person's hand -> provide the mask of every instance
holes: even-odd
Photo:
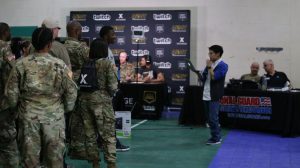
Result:
[[[7,60],[10,61],[15,60],[15,56],[16,55],[12,54],[8,56],[7,55]]]
[[[147,83],[151,82],[151,80],[149,76],[145,77],[144,78],[144,82]]]
[[[209,59],[206,60],[206,65],[207,67],[211,67],[212,65],[212,61]]]

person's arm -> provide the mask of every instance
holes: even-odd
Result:
[[[212,80],[214,80],[214,72],[212,68],[212,61],[208,59],[207,59],[206,63],[206,67],[208,72],[210,75]]]
[[[165,78],[163,73],[161,72],[160,71],[157,75],[157,78],[155,79],[153,79],[152,78],[151,83],[161,83],[165,82]]]
[[[212,80],[217,80],[221,79],[225,77],[228,70],[228,65],[224,63],[222,64],[217,65],[217,66],[214,71],[211,67],[210,71],[213,71],[209,73],[213,73],[213,77]]]
[[[63,96],[63,100],[65,112],[73,111],[77,97],[77,92],[78,88],[74,81],[72,79],[72,71],[68,68],[66,67],[64,71],[62,85],[64,92]]]
[[[109,61],[108,60],[107,70],[106,79],[107,83],[106,84],[107,90],[111,97],[112,96],[113,96],[117,90],[118,88],[118,82],[116,76],[116,72],[115,65],[114,65]]]
[[[9,105],[11,108],[15,108],[17,105],[20,93],[20,85],[19,87],[20,82],[21,74],[17,69],[17,67],[14,67],[11,72],[9,76],[8,80],[5,87],[5,95],[7,98]]]

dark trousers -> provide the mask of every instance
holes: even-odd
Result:
[[[202,101],[204,102],[204,106],[205,112],[207,119],[208,122],[210,127],[211,137],[212,140],[219,141],[221,139],[221,135],[220,133],[221,131],[219,123],[219,110],[220,104],[219,106],[219,101]]]

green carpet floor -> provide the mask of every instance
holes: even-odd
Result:
[[[179,126],[175,120],[159,120],[155,121],[148,121],[136,127],[132,131],[132,137],[129,139],[121,139],[122,143],[131,147],[130,151],[126,152],[117,152],[117,164],[118,168],[207,168],[215,155],[220,145],[210,146],[205,145],[206,140],[209,138],[209,129],[202,127],[193,127]],[[71,160],[67,158],[68,165],[73,168],[87,168],[92,167],[91,164],[86,161],[78,160]],[[227,130],[222,130],[223,139],[226,138]],[[132,125],[140,121],[141,120],[132,120]],[[106,167],[106,166],[102,158],[101,167]],[[103,158],[102,153],[101,156]]]

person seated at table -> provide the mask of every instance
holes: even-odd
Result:
[[[165,80],[164,75],[161,71],[157,71],[152,65],[151,56],[149,55],[144,55],[140,60],[140,68],[138,74],[138,81],[141,81],[147,83],[163,83]]]
[[[282,88],[290,85],[290,81],[287,76],[284,72],[280,72],[275,70],[273,61],[270,59],[263,61],[263,64],[266,74],[264,75],[267,79],[267,87],[270,88]]]
[[[259,67],[259,63],[257,62],[253,62],[250,67],[251,73],[249,74],[245,74],[241,76],[241,80],[246,80],[255,81],[253,82],[259,83],[261,79],[261,77],[262,76],[258,75]]]
[[[118,75],[118,80],[122,83],[124,83],[129,82],[134,80],[134,68],[133,64],[129,63],[128,60],[128,56],[126,52],[124,51],[123,51],[119,53],[119,58]]]

